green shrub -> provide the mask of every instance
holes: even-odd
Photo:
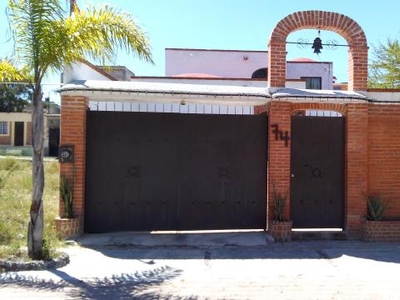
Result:
[[[371,195],[365,195],[365,197],[367,204],[367,218],[368,220],[377,221],[382,220],[382,218],[388,205],[388,203],[383,201],[382,197],[379,195],[373,194],[369,194]]]
[[[283,213],[286,202],[287,195],[284,195],[284,196],[277,192],[275,185],[274,183],[273,188],[273,196],[274,208],[273,206],[274,213],[274,217],[275,221],[279,221],[280,222],[284,221],[283,217]]]
[[[60,178],[60,195],[64,204],[64,208],[65,212],[63,217],[66,218],[72,218],[74,217],[73,210],[73,196],[74,182],[67,177],[67,175],[63,174]]]

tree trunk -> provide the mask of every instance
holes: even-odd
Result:
[[[34,91],[32,107],[32,145],[33,149],[32,162],[32,200],[30,210],[30,220],[28,226],[28,254],[31,259],[38,260],[43,258],[43,253],[42,249],[43,241],[43,223],[44,218],[43,213],[43,201],[42,201],[44,185],[43,147],[44,123],[44,117],[41,88],[39,87]]]

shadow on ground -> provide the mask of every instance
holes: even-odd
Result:
[[[60,270],[51,270],[52,273],[59,277],[60,281],[40,279],[39,277],[16,273],[5,274],[0,280],[0,289],[9,287],[18,288],[22,288],[36,292],[58,292],[62,293],[67,297],[79,299],[159,299],[193,300],[198,298],[194,296],[184,298],[171,295],[160,295],[151,291],[153,286],[155,288],[162,283],[173,279],[181,274],[181,270],[166,266],[145,271],[126,274],[113,275],[109,277],[91,279],[87,281],[80,280]]]

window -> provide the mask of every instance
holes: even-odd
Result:
[[[0,134],[4,134],[4,135],[8,134],[8,122],[2,121],[0,121]]]
[[[321,77],[302,77],[301,79],[306,81],[306,89],[314,89],[321,90],[321,85],[322,87],[321,81]]]
[[[267,79],[268,77],[268,69],[266,68],[262,68],[260,69],[259,69],[254,72],[253,71],[252,78],[258,78]]]

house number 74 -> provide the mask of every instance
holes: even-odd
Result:
[[[276,135],[275,136],[275,140],[283,140],[285,143],[285,147],[288,147],[289,141],[290,139],[288,131],[285,131],[279,130],[279,125],[277,124],[272,124],[271,127],[272,129],[273,127],[272,134]]]

